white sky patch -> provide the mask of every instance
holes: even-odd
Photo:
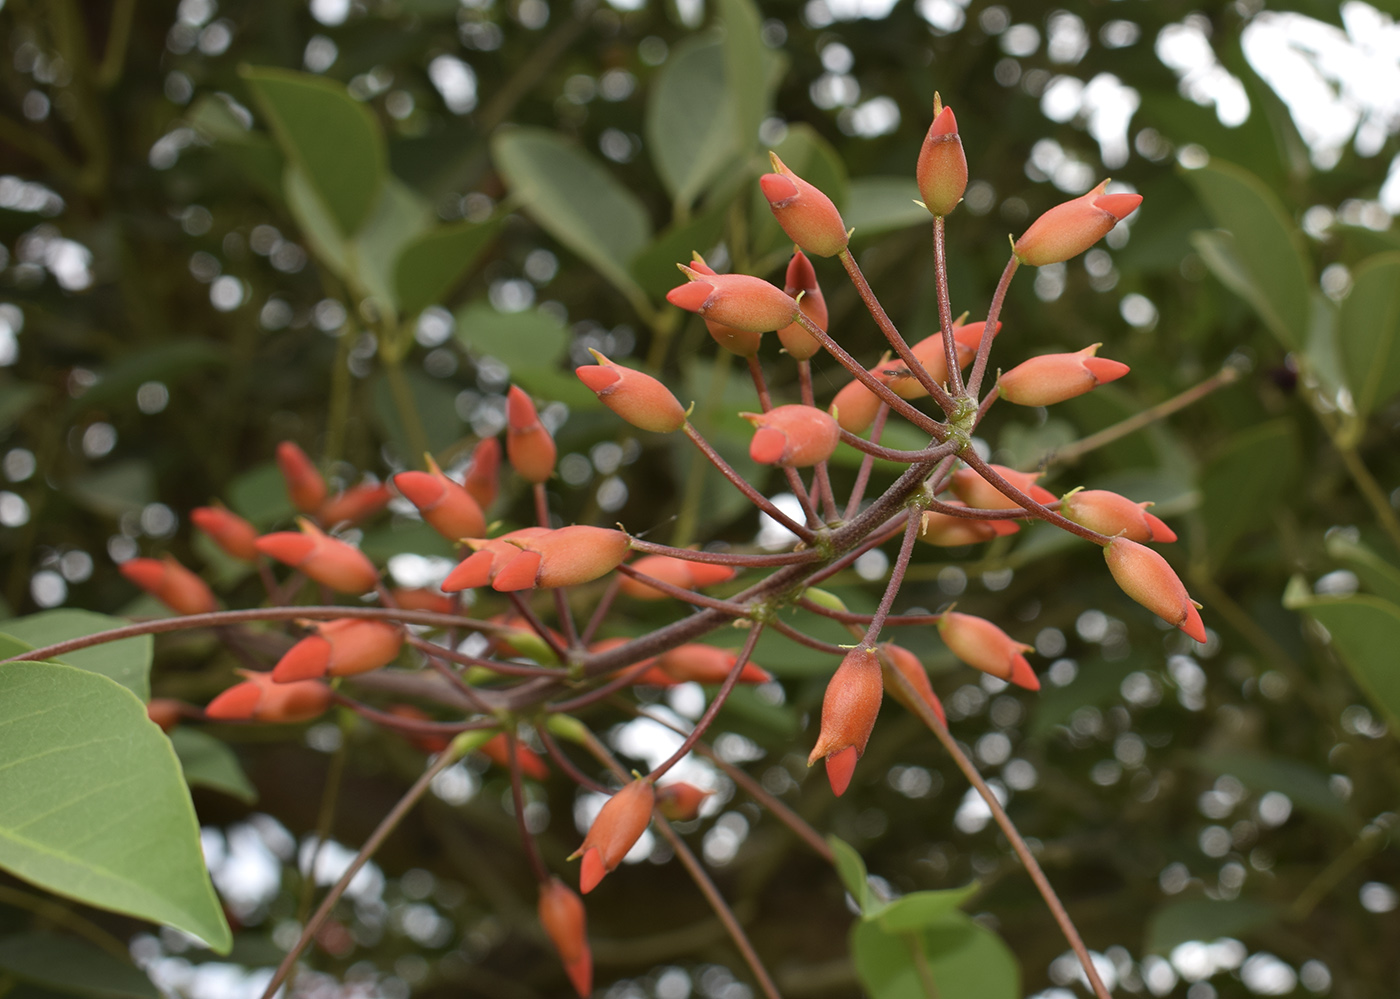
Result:
[[[1177,74],[1179,81],[1178,91],[1185,97],[1202,106],[1214,106],[1219,119],[1226,127],[1237,127],[1247,120],[1250,112],[1250,103],[1242,83],[1219,63],[1209,41],[1209,21],[1203,15],[1193,14],[1180,23],[1165,26],[1156,38],[1155,51],[1160,60]]]

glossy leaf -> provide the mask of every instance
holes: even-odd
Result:
[[[1201,514],[1205,524],[1208,548],[1212,562],[1217,565],[1223,563],[1232,545],[1249,530],[1268,530],[1270,514],[1283,499],[1298,473],[1301,461],[1295,431],[1291,419],[1279,419],[1250,428],[1233,435],[1214,456],[1201,477]]]
[[[1285,607],[1309,615],[1327,630],[1332,647],[1358,684],[1385,715],[1390,726],[1400,727],[1400,671],[1395,668],[1396,649],[1400,649],[1400,605],[1372,596],[1360,595],[1342,599],[1315,597],[1300,578],[1290,583],[1284,599]]]
[[[556,316],[538,309],[510,313],[501,312],[484,302],[476,301],[461,309],[456,316],[456,337],[475,354],[492,356],[512,369],[512,375],[558,364],[570,340],[568,330]]]
[[[258,793],[245,774],[234,752],[227,744],[203,731],[182,726],[169,733],[169,738],[179,760],[187,783],[191,786],[200,786],[223,792],[248,804],[255,803]]]
[[[927,999],[929,993],[915,958],[918,947],[938,996],[950,999],[1021,999],[1018,961],[1003,941],[994,933],[959,912],[950,912],[940,922],[921,930],[891,934],[882,929],[878,921],[859,921],[851,931],[850,946],[858,977],[870,999]]]
[[[244,67],[242,74],[287,158],[297,165],[343,237],[353,236],[370,215],[387,172],[387,153],[379,124],[367,106],[351,98],[342,85],[318,76],[269,67]]]
[[[85,941],[56,934],[35,932],[0,938],[0,971],[7,972],[19,980],[93,999],[161,999],[161,993],[146,974],[128,962],[123,961]]]
[[[886,905],[875,917],[882,929],[890,933],[901,933],[924,928],[944,920],[980,891],[980,885],[975,881],[961,888],[937,891],[930,890],[911,892]]]
[[[1400,251],[1370,257],[1353,270],[1351,291],[1341,304],[1338,331],[1341,357],[1357,413],[1365,417],[1400,391]]]
[[[844,886],[864,913],[870,909],[872,900],[867,878],[867,871],[863,860],[857,851],[843,840],[833,835],[827,835],[827,841],[832,850],[834,857],[833,863]]]
[[[0,771],[0,867],[32,884],[88,904],[172,926],[198,936],[222,953],[233,941],[202,859],[197,821],[175,756],[162,732],[146,718],[144,705],[127,689],[104,676],[61,664],[19,662],[0,665],[0,759],[7,761]]]
[[[741,155],[754,148],[758,140],[758,131],[768,106],[768,83],[765,72],[768,61],[768,53],[761,41],[762,27],[760,14],[752,0],[718,0],[716,7],[719,19],[724,29],[724,65],[727,96],[733,110],[731,116],[735,147]]]
[[[1179,944],[1190,941],[1212,942],[1223,937],[1237,937],[1269,924],[1279,917],[1279,911],[1272,905],[1243,899],[1225,900],[1189,899],[1169,903],[1156,909],[1148,919],[1145,946],[1148,951],[1165,954]]]
[[[852,238],[866,237],[916,225],[931,225],[932,215],[916,201],[921,197],[916,181],[911,177],[874,176],[851,179],[843,216],[846,226],[854,230]]]
[[[430,305],[441,304],[473,266],[500,229],[495,222],[477,223],[463,222],[450,225],[437,226],[409,241],[400,252],[394,265],[394,284],[400,312],[406,319],[414,316]]]
[[[1400,606],[1400,567],[1383,559],[1369,548],[1348,536],[1345,531],[1330,531],[1325,539],[1326,550],[1330,557],[1342,563],[1356,574],[1363,586],[1375,595]]]
[[[153,656],[153,640],[151,635],[140,635],[93,647],[69,652],[50,660],[104,675],[126,687],[144,701],[150,697],[149,675]],[[0,658],[67,640],[127,626],[130,621],[78,609],[57,609],[0,623],[0,639],[11,637],[24,646],[22,650],[0,649]]]
[[[734,121],[735,108],[726,88],[726,47],[720,38],[712,34],[695,36],[679,44],[658,72],[650,91],[645,122],[647,145],[658,174],[677,207],[688,208],[723,167],[738,156],[740,148],[736,140]]]

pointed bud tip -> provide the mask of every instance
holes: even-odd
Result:
[[[706,282],[700,281],[693,281],[668,291],[666,298],[668,302],[680,308],[693,312],[699,312],[714,291],[714,286]]]
[[[296,565],[308,557],[316,547],[316,541],[312,536],[290,532],[279,532],[259,537],[254,544],[259,552],[291,565]]]
[[[778,205],[797,197],[799,190],[791,178],[779,173],[764,174],[760,179],[760,184],[763,194],[770,204]]]
[[[621,376],[614,368],[601,364],[595,365],[586,365],[576,368],[576,375],[592,392],[601,393],[621,380]]]
[[[1040,690],[1040,683],[1036,675],[1023,655],[1015,658],[1012,664],[1012,673],[1010,680],[1014,684],[1028,690],[1035,691]]]
[[[1114,194],[1106,194],[1094,200],[1095,206],[1115,216],[1120,221],[1137,209],[1143,200],[1142,196],[1137,194],[1118,193]]]
[[[930,134],[934,136],[957,134],[957,122],[951,107],[945,106],[935,118],[931,126]]]
[[[326,675],[331,657],[331,644],[325,639],[316,634],[301,640],[284,654],[272,671],[272,679],[280,684],[319,678]]]
[[[607,872],[601,852],[596,848],[590,848],[583,853],[580,874],[580,889],[583,894],[588,894],[599,884]]]
[[[540,570],[541,556],[538,552],[523,551],[503,566],[491,581],[492,588],[499,592],[508,592],[534,588]]]
[[[415,471],[409,471],[396,474],[393,479],[394,487],[420,510],[431,507],[440,502],[445,491],[443,484],[432,474]]]
[[[751,442],[750,455],[753,460],[761,464],[771,465],[780,461],[787,447],[788,440],[786,435],[782,431],[772,427],[761,427],[756,432]]]
[[[834,794],[839,797],[843,794],[850,784],[857,761],[857,752],[855,746],[850,746],[826,757],[826,767],[828,779]]]

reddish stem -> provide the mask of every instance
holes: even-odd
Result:
[[[809,527],[798,523],[789,517],[745,480],[718,454],[688,421],[684,426],[685,433],[719,471],[753,504],[800,538],[809,544],[815,539],[816,535]]]
[[[874,456],[867,453],[862,460],[852,492],[847,503],[844,519],[849,520],[857,513],[873,470]],[[870,443],[879,445],[890,410],[883,402],[878,409],[873,423]]]
[[[696,606],[711,608],[736,617],[746,617],[750,612],[748,608],[740,604],[711,597],[682,588],[639,571],[626,564],[621,564],[616,568],[619,573],[642,583],[674,598]]]
[[[933,222],[933,234],[936,296],[946,362],[952,396],[960,396],[965,392],[957,355],[957,345],[953,336],[953,323],[948,285],[945,231],[945,220],[943,216],[935,216]]]
[[[992,341],[996,331],[999,315],[1012,279],[1019,265],[1017,257],[1013,254],[1009,260],[996,286],[972,370],[967,382],[967,397],[976,399],[987,365]]]

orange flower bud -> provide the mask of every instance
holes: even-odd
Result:
[[[863,753],[874,725],[881,703],[883,687],[880,666],[874,651],[868,648],[857,648],[847,654],[829,682],[823,700],[821,727],[817,742],[809,757],[808,766],[820,758],[826,758],[828,779],[835,795],[842,795],[848,786],[857,760]]]
[[[777,407],[765,413],[741,413],[756,429],[750,448],[750,456],[754,461],[765,464],[796,468],[810,467],[826,460],[833,454],[840,440],[839,425],[831,415],[811,406],[793,404]]]
[[[979,347],[985,326],[984,320],[960,325],[954,324],[953,335],[956,343],[959,362],[964,367],[972,361]],[[1003,324],[998,322],[992,335],[994,339],[999,334]]]
[[[456,608],[451,598],[436,590],[425,588],[396,588],[391,591],[395,604],[402,609],[424,611],[443,614],[452,614]]]
[[[277,663],[271,674],[274,682],[285,683],[331,676],[349,676],[370,671],[388,664],[396,658],[403,644],[404,636],[402,628],[387,622],[353,618],[347,618],[315,623],[313,633],[292,646]]]
[[[463,486],[483,511],[487,510],[495,500],[499,485],[499,467],[501,459],[501,448],[499,440],[493,437],[481,439],[473,450],[471,462],[467,470]]]
[[[705,800],[715,792],[701,789],[685,782],[674,782],[656,788],[656,806],[663,816],[673,821],[682,822],[692,821],[699,817],[700,810]]]
[[[770,159],[775,172],[760,177],[761,188],[776,219],[790,238],[804,250],[823,257],[835,256],[847,247],[849,237],[839,212],[829,197],[793,172],[770,150]]]
[[[951,477],[951,490],[970,507],[975,509],[994,510],[1019,509],[1018,504],[1002,493],[972,468],[962,468]],[[988,466],[1013,486],[1040,504],[1056,503],[1057,499],[1051,492],[1035,484],[1041,473],[1024,473],[1002,466],[993,464]]]
[[[465,538],[482,536],[486,530],[486,520],[481,508],[469,492],[446,475],[430,457],[428,461],[430,472],[407,471],[394,475],[394,486],[418,509],[424,520],[438,533],[449,540],[458,542]]]
[[[597,362],[597,366],[579,366],[575,374],[608,407],[633,426],[658,433],[669,433],[679,429],[686,421],[686,410],[676,398],[661,382],[649,375],[612,362],[598,351],[589,349]]]
[[[128,580],[148,592],[178,614],[186,615],[207,613],[217,610],[217,602],[211,590],[202,579],[167,553],[162,559],[146,558],[133,558],[121,563],[119,570]]]
[[[523,390],[513,385],[508,392],[507,403],[508,420],[506,450],[511,465],[522,478],[534,483],[544,483],[553,473],[557,452],[552,436],[539,420],[534,404]]]
[[[801,249],[796,249],[786,270],[784,291],[798,301],[799,310],[815,325],[825,331],[829,321],[828,310],[820,289],[813,266]],[[795,322],[777,330],[777,335],[789,355],[800,361],[809,359],[822,349],[820,341],[807,332],[799,323]]]
[[[976,669],[1030,690],[1039,690],[1040,684],[1023,653],[1033,651],[1033,647],[1013,640],[1001,629],[990,621],[970,615],[948,611],[940,616],[938,630],[944,642],[957,658]]]
[[[1015,533],[1020,529],[1015,522],[1008,519],[978,520],[927,510],[922,516],[919,540],[940,547],[958,547],[987,541],[999,536]],[[948,505],[964,506],[953,503]]]
[[[365,521],[385,508],[393,495],[387,484],[375,483],[360,483],[323,502],[318,512],[318,519],[326,526],[345,524],[355,525]]]
[[[516,757],[523,775],[538,781],[544,781],[549,776],[549,769],[542,758],[522,742],[516,740]],[[510,769],[510,753],[506,733],[500,733],[490,739],[479,748],[480,752],[500,767]]]
[[[325,533],[303,517],[298,523],[303,533],[281,532],[265,535],[257,540],[258,551],[298,569],[310,578],[340,592],[356,595],[375,588],[379,575],[372,562],[357,548]]]
[[[166,698],[152,698],[146,705],[148,718],[165,732],[168,733],[178,725],[185,712],[184,704],[177,700]]]
[[[451,739],[445,735],[414,733],[400,731],[399,734],[419,750],[429,754],[436,754],[444,751],[451,745]],[[418,707],[404,704],[389,705],[385,710],[388,714],[413,721],[433,721],[432,716]]]
[[[1060,513],[1068,519],[1106,536],[1122,536],[1137,542],[1174,542],[1178,537],[1163,521],[1145,510],[1153,504],[1149,502],[1136,503],[1118,494],[1104,490],[1085,490],[1079,489],[1066,494],[1061,501]]]
[[[539,920],[558,952],[566,973],[579,996],[585,998],[592,994],[592,958],[586,935],[586,914],[582,900],[557,877],[553,877],[541,884],[538,907]]]
[[[933,690],[927,672],[918,657],[909,650],[891,643],[884,643],[879,648],[884,689],[908,709],[913,710],[901,685],[893,680],[891,674],[892,670],[902,676],[918,697],[930,708],[941,723],[946,727],[946,715],[941,702]]]
[[[278,723],[292,723],[305,721],[323,714],[331,704],[331,689],[319,681],[309,680],[291,683],[275,683],[270,673],[237,670],[246,680],[220,693],[204,710],[208,718],[221,721],[250,720]]]
[[[677,265],[691,282],[673,289],[667,295],[668,302],[744,332],[761,333],[779,329],[792,323],[798,310],[797,303],[774,285],[757,277],[735,274],[706,274],[685,265]]]
[[[925,206],[934,216],[947,216],[961,200],[967,185],[968,173],[966,158],[958,133],[956,120],[951,108],[944,107],[939,111],[939,100],[935,96],[935,117],[924,140],[916,165],[916,178]]]
[[[901,358],[892,358],[874,370],[898,396],[908,400],[921,398],[929,394]],[[940,331],[911,345],[911,353],[938,384],[945,384],[948,380],[947,358],[942,335]],[[979,345],[985,322],[978,322],[954,327],[953,332],[956,356],[961,369],[973,360]],[[997,333],[1002,328],[998,322]]]
[[[283,441],[277,445],[275,455],[289,494],[294,506],[303,513],[315,514],[327,497],[327,485],[320,473],[302,449],[292,441]]]
[[[1089,249],[1118,223],[1138,208],[1143,198],[1135,194],[1105,194],[1106,179],[1083,196],[1052,208],[1039,217],[1015,243],[1013,251],[1019,262],[1032,266],[1038,266],[1065,261]]]
[[[580,877],[580,890],[586,894],[595,888],[605,875],[616,868],[649,825],[655,800],[654,787],[645,778],[637,778],[609,798],[591,826],[581,846],[569,859],[583,858]]]
[[[1191,599],[1179,578],[1160,554],[1136,542],[1122,538],[1115,538],[1104,547],[1105,559],[1115,580],[1126,594],[1161,618],[1199,642],[1206,642],[1206,633],[1198,610],[1200,606]]]
[[[444,580],[440,587],[447,593],[489,585],[499,571],[520,553],[520,548],[510,543],[512,539],[528,538],[549,533],[547,528],[532,527],[510,532],[495,539],[464,539],[465,543],[473,549],[473,554],[460,563]]]
[[[749,357],[757,353],[762,343],[762,333],[737,329],[709,318],[702,318],[711,336],[720,347],[736,356]],[[702,275],[713,275],[717,272],[708,266],[698,252],[694,252],[691,267],[695,271]]]
[[[728,581],[736,574],[732,567],[707,563],[692,562],[672,556],[650,555],[642,558],[632,564],[637,571],[684,589],[692,590]],[[623,592],[637,599],[648,600],[668,599],[668,595],[640,580],[624,575],[620,580],[620,587]]]
[[[1128,373],[1129,367],[1121,362],[1095,357],[1096,351],[1102,344],[1094,344],[1075,353],[1050,354],[1034,357],[999,376],[998,387],[1001,397],[1014,404],[1030,406],[1046,406],[1084,394],[1101,384],[1113,381]]]
[[[492,588],[502,592],[534,588],[553,588],[589,582],[613,570],[624,560],[630,549],[630,537],[622,531],[586,526],[570,526],[529,537],[512,539],[512,543],[520,549],[519,553],[497,571],[491,582]]]
[[[655,667],[674,683],[696,682],[702,684],[721,684],[728,677],[738,658],[734,650],[724,649],[702,643],[688,643],[668,651],[657,658]],[[772,675],[751,661],[747,661],[739,673],[738,683],[757,684],[772,681]]]
[[[840,427],[851,433],[860,434],[869,428],[874,421],[882,401],[871,389],[858,379],[853,379],[836,394],[831,405],[831,410]]]
[[[250,523],[222,506],[193,508],[189,517],[196,527],[208,536],[227,554],[234,558],[246,561],[254,561],[257,557],[256,541],[258,536],[256,528]]]

